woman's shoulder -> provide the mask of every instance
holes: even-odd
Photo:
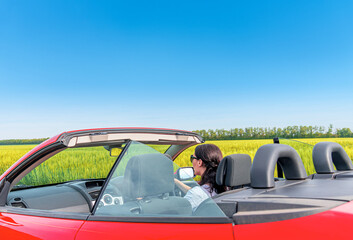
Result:
[[[204,184],[200,186],[205,190],[206,190],[207,194],[211,197],[217,195],[216,191],[210,187],[211,186],[207,184]]]
[[[209,192],[211,191],[211,188],[209,184],[204,184],[202,185],[201,186],[201,187]]]

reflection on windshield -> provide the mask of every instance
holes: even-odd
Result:
[[[200,202],[199,206],[192,208],[190,201],[184,196],[185,194],[175,183],[176,171],[179,167],[168,157],[149,146],[141,143],[132,141],[127,147],[124,153],[120,158],[118,165],[114,170],[112,176],[109,180],[106,188],[101,196],[95,215],[100,216],[133,216],[137,217],[144,216],[159,216],[168,217],[172,216],[179,217],[205,216],[212,217],[223,217],[225,216],[215,203],[208,196]],[[200,188],[196,182],[191,180],[182,182],[192,187],[196,187]]]
[[[284,139],[280,138],[279,140],[280,144],[283,144],[288,145],[292,147],[297,151],[303,162],[305,168],[308,175],[316,173],[315,170],[312,158],[313,145],[312,145],[295,140]]]

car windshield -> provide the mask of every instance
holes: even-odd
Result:
[[[119,157],[118,163],[114,166],[112,171],[109,176],[107,185],[102,194],[95,212],[95,216],[111,216],[115,217],[128,216],[142,217],[147,216],[176,217],[190,217],[197,216],[220,217],[226,217],[213,200],[207,196],[199,201],[200,196],[197,195],[186,198],[184,192],[179,189],[175,183],[176,172],[179,168],[168,156],[159,152],[151,147],[139,142],[132,141],[128,144]],[[192,189],[198,189],[204,192],[199,185],[190,177],[187,181],[182,182]],[[199,202],[195,205],[193,201]]]

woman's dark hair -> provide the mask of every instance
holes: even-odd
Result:
[[[195,148],[195,157],[202,160],[203,164],[206,168],[205,172],[203,173],[201,177],[201,181],[198,183],[201,185],[207,184],[210,186],[211,192],[211,194],[214,189],[217,194],[218,194],[225,191],[225,187],[223,186],[219,186],[216,182],[216,174],[219,163],[222,159],[223,158],[221,150],[215,145],[213,144],[202,144],[204,145],[200,145]]]

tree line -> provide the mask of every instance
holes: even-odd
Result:
[[[0,145],[20,145],[35,144],[39,144],[44,141],[48,139],[49,138],[39,138],[37,139],[14,139],[4,140],[0,140]]]
[[[267,127],[257,127],[237,128],[233,128],[228,130],[222,129],[196,130],[192,131],[202,136],[206,140],[224,140],[259,139],[271,139],[276,137],[285,138],[342,138],[353,137],[353,134],[350,128],[340,128],[334,129],[332,124],[327,128],[320,126],[289,126],[282,128],[275,127],[271,128]]]
[[[276,137],[285,138],[342,138],[353,137],[353,134],[350,128],[340,128],[334,129],[332,124],[327,128],[320,126],[289,126],[282,128],[273,127],[273,128],[256,127],[238,128],[233,128],[228,130],[222,129],[196,130],[192,131],[202,136],[206,140],[235,140],[258,139],[271,139]],[[49,138],[39,138],[37,139],[18,139],[0,140],[0,145],[12,145],[39,144]]]

